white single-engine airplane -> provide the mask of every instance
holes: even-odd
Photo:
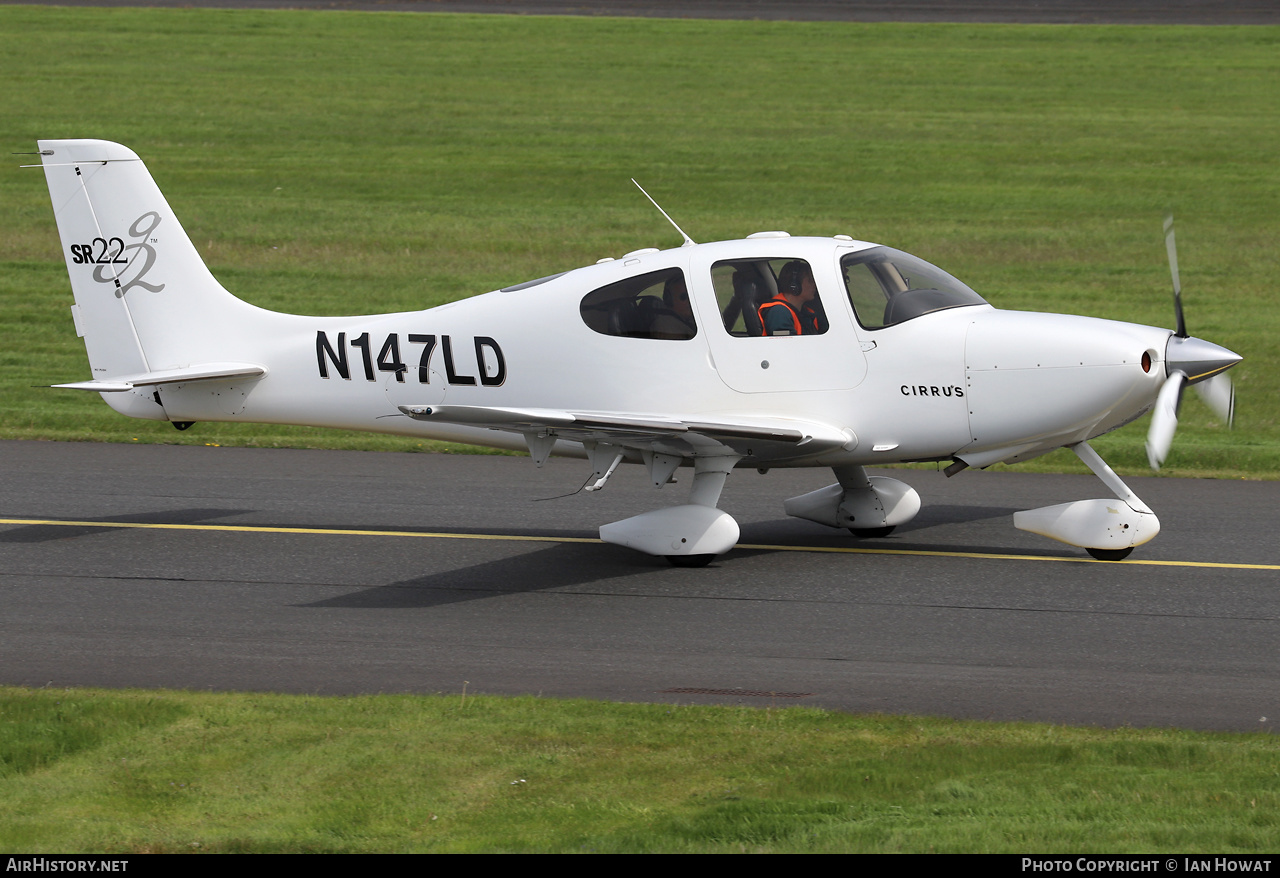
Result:
[[[727,476],[737,467],[831,467],[837,483],[786,501],[786,513],[863,536],[883,536],[918,513],[921,498],[902,480],[868,476],[864,467],[908,461],[950,461],[947,472],[1026,460],[1065,446],[1071,448],[1116,496],[1016,513],[1014,526],[1081,547],[1100,559],[1119,560],[1158,533],[1158,519],[1087,443],[1156,407],[1147,446],[1153,468],[1168,454],[1183,386],[1196,383],[1225,421],[1230,421],[1234,393],[1224,372],[1242,358],[1227,349],[1186,335],[1170,226],[1166,238],[1174,280],[1177,331],[1083,317],[997,310],[962,282],[908,253],[842,236],[819,238],[764,231],[741,240],[696,244],[677,226],[685,245],[671,250],[648,249],[423,311],[352,317],[307,317],[268,312],[233,297],[211,275],[139,157],[125,146],[93,139],[38,142],[73,290],[75,328],[87,347],[92,380],[55,386],[98,392],[113,409],[131,417],[172,422],[180,430],[197,421],[248,421],[364,430],[527,450],[539,466],[552,454],[585,457],[595,470],[587,489],[600,489],[621,462],[641,463],[658,489],[683,465],[694,469],[688,501],[600,527],[601,539],[697,567],[734,546],[740,527],[716,506]]]

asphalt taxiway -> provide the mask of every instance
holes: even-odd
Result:
[[[539,471],[529,458],[4,441],[0,487],[0,683],[34,686],[92,685],[332,693],[473,691],[691,703],[806,704],[834,709],[1087,724],[1269,730],[1280,718],[1280,483],[1136,478],[1129,483],[1161,517],[1163,532],[1124,563],[1095,562],[1081,551],[1012,528],[1014,510],[1108,495],[1093,477],[967,472],[949,480],[932,470],[899,472],[925,499],[921,516],[886,539],[863,541],[783,514],[781,500],[830,481],[823,471],[736,472],[721,504],[744,526],[740,545],[706,569],[690,570],[595,540],[598,525],[683,499],[688,482],[654,491],[637,468],[622,468],[602,492],[550,499],[582,485],[586,463],[554,459]]]

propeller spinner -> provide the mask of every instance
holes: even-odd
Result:
[[[1235,398],[1233,384],[1225,372],[1241,360],[1241,356],[1223,347],[1188,335],[1183,311],[1172,214],[1164,222],[1166,245],[1173,284],[1176,330],[1167,343],[1165,361],[1167,378],[1160,390],[1154,408],[1146,445],[1148,459],[1152,468],[1158,470],[1168,455],[1177,426],[1177,415],[1183,389],[1189,385],[1195,385],[1202,400],[1230,427],[1233,423]]]

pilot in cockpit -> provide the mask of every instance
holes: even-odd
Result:
[[[817,300],[817,289],[810,266],[802,260],[794,260],[785,264],[778,275],[778,294],[758,307],[765,336],[819,334],[826,331],[825,319]]]

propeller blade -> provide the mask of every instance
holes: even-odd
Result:
[[[1230,377],[1224,373],[1219,373],[1195,386],[1200,397],[1228,427],[1233,426],[1235,401],[1234,385]]]
[[[1179,403],[1186,376],[1180,372],[1174,372],[1163,384],[1155,402],[1146,445],[1147,455],[1151,468],[1157,471],[1167,458],[1177,426]]]
[[[1182,305],[1180,280],[1178,270],[1173,217],[1171,213],[1165,217],[1164,226],[1166,245],[1173,286],[1176,323],[1175,337],[1186,338],[1187,334]]]

